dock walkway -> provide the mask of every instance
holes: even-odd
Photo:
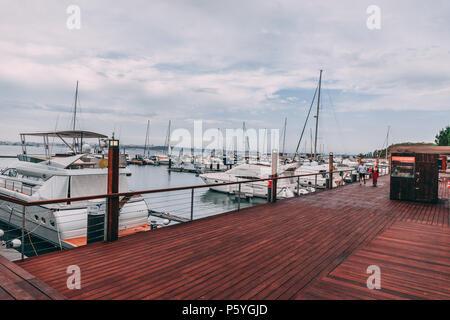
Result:
[[[61,294],[41,281],[37,279],[32,275],[0,255],[0,300],[61,300],[65,299]]]
[[[378,188],[371,187],[371,181],[365,186],[354,184],[339,188],[262,205],[156,230],[123,237],[112,243],[98,243],[61,252],[55,252],[17,262],[20,266],[70,299],[384,299],[450,299],[450,191],[442,182],[439,203],[430,204],[389,200],[389,177],[380,177]],[[366,270],[369,265],[378,265],[381,269],[381,290],[369,290],[366,286],[367,275]],[[78,265],[81,270],[81,290],[69,290],[66,285],[68,275],[66,271],[69,265]]]

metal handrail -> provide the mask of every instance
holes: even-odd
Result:
[[[262,178],[260,179],[244,180],[212,184],[208,184],[191,186],[176,187],[170,188],[135,191],[117,193],[113,193],[78,197],[55,199],[49,200],[27,201],[8,197],[0,194],[0,199],[8,201],[25,206],[38,206],[50,204],[62,203],[70,201],[71,202],[82,201],[106,198],[121,197],[128,197],[136,195],[149,194],[176,191],[206,188],[217,186],[235,185],[238,184],[279,180],[284,179],[305,177],[308,176],[314,176],[328,174],[333,174],[343,172],[351,172],[356,171],[356,168],[351,169],[322,172],[304,174],[288,176]]]

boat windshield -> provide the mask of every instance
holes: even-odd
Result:
[[[11,177],[17,177],[18,174],[16,169],[10,168],[8,168],[4,170],[1,173],[1,175]]]

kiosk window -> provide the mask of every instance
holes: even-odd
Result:
[[[415,157],[407,157],[393,156],[392,159],[392,164],[391,177],[412,178],[414,178],[415,164]]]

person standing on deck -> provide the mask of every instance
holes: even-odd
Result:
[[[367,169],[364,163],[362,161],[360,165],[359,165],[357,170],[359,174],[359,181],[361,186],[362,182],[363,180],[365,185],[366,184],[365,175],[367,171]]]
[[[376,187],[377,187],[377,181],[379,174],[379,170],[377,166],[375,166],[373,170],[373,186]]]

